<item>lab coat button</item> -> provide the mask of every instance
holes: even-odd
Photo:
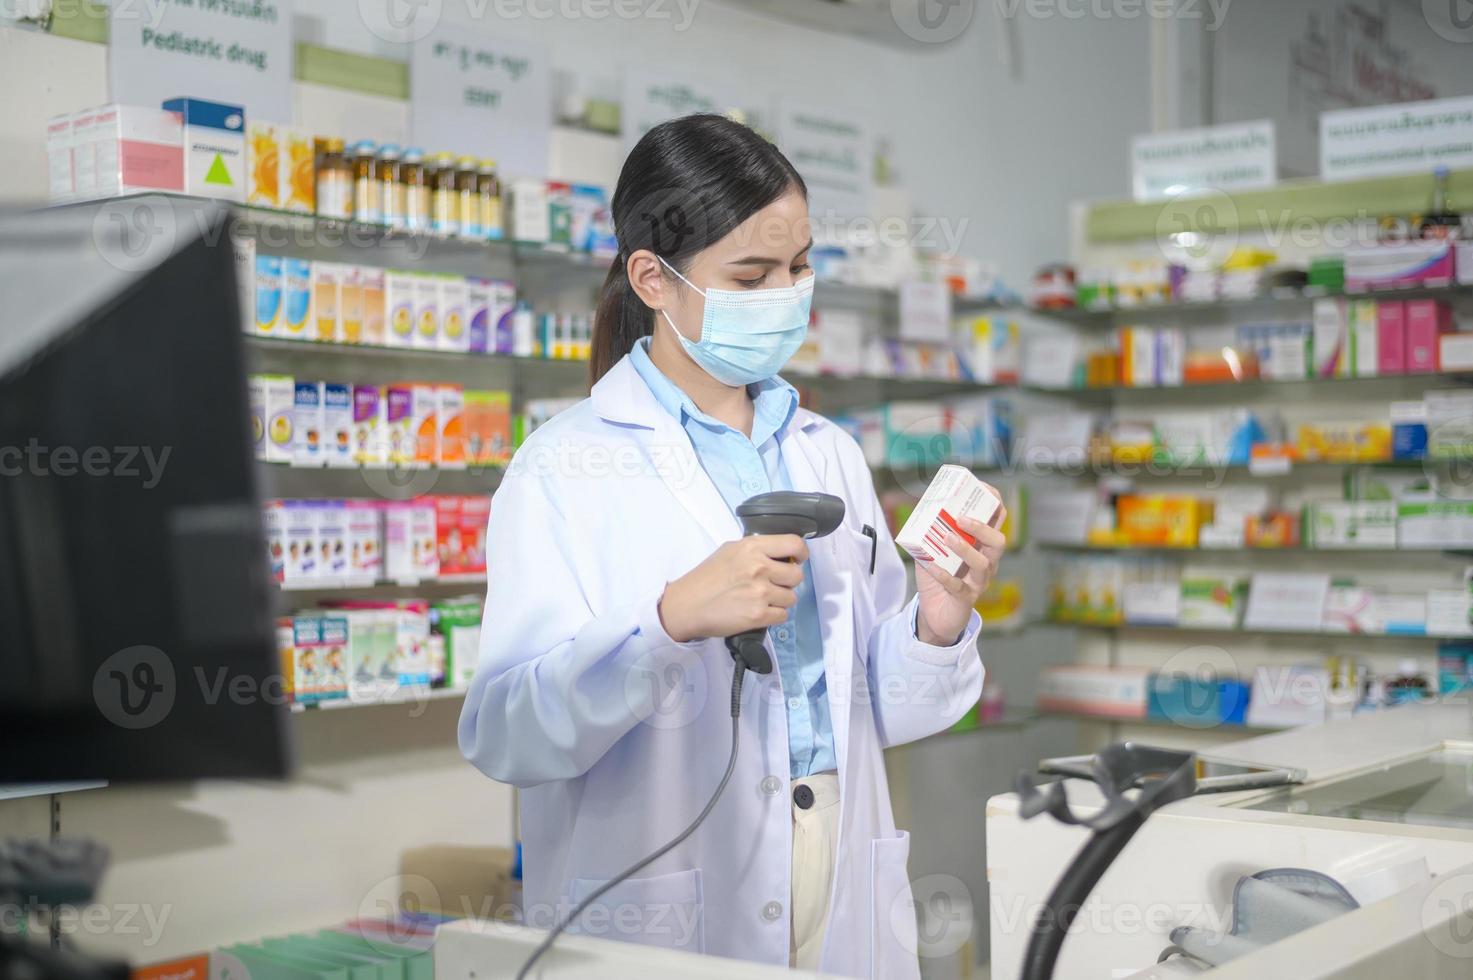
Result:
[[[763,793],[768,796],[775,796],[782,790],[782,782],[777,776],[769,775],[762,780],[760,784],[760,788]]]
[[[810,809],[816,800],[812,790],[808,785],[800,783],[794,790],[793,795],[794,803],[799,809],[806,810]]]
[[[780,919],[783,913],[783,907],[781,903],[774,901],[766,904],[762,910],[762,915],[765,920],[769,922],[774,922]]]

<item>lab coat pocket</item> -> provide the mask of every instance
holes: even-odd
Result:
[[[917,921],[907,870],[910,842],[908,832],[898,830],[895,836],[872,840],[872,915],[871,930],[872,952],[871,977],[877,980],[908,980],[919,977]]]
[[[861,629],[857,635],[867,635],[867,622],[873,619],[875,582],[878,565],[877,540],[845,523],[837,533],[841,567],[849,572],[857,624]]]
[[[617,885],[591,905],[569,931],[610,939],[701,953],[705,952],[701,870],[692,869],[658,876],[631,879]],[[570,902],[575,906],[607,882],[603,880],[581,879],[572,880]]]

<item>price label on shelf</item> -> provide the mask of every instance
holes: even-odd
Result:
[[[551,70],[547,47],[535,43],[476,34],[462,26],[443,24],[414,43],[410,62],[411,128],[414,142],[427,150],[447,150],[497,159],[499,172],[512,176],[543,177],[548,171],[552,114]]]
[[[1257,476],[1280,476],[1288,474],[1292,471],[1292,459],[1286,455],[1252,455],[1249,460],[1248,467],[1250,474]]]

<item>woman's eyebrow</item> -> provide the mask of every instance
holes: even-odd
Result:
[[[784,260],[768,256],[750,255],[729,261],[727,265],[747,265],[773,267],[782,264]],[[809,250],[814,246],[811,238],[794,256],[794,260]]]

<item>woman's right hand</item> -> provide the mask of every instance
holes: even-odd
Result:
[[[668,635],[677,642],[713,637],[723,637],[783,623],[797,600],[795,590],[802,580],[802,566],[809,554],[805,541],[799,535],[755,535],[722,544],[714,553],[687,574],[667,584],[659,604],[659,615]]]

